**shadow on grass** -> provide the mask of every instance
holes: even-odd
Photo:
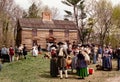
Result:
[[[50,77],[50,72],[48,71],[43,71],[45,72],[41,74],[40,77],[45,78],[51,78],[52,79],[51,75]]]
[[[49,75],[51,74],[45,73],[43,74],[41,74],[40,77],[45,78],[53,78]]]
[[[60,78],[59,74],[57,77],[53,77],[51,76],[49,71],[43,71],[45,72],[39,75],[41,78],[45,78],[53,80],[51,79],[60,79]],[[77,75],[74,71],[74,73],[71,73],[69,70],[68,72],[68,79],[76,79],[77,81],[78,77]],[[65,73],[63,73],[63,77],[65,80]]]

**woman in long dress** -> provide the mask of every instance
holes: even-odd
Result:
[[[38,48],[35,44],[35,46],[33,46],[32,53],[32,55],[36,57],[37,55],[38,57]]]
[[[80,79],[85,79],[83,78],[88,76],[87,63],[85,60],[85,56],[81,53],[81,50],[77,56],[77,75],[78,75]]]
[[[52,48],[51,49],[51,54],[50,67],[50,75],[53,77],[57,77],[58,73],[57,58],[56,48],[54,47]]]

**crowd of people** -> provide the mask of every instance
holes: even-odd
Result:
[[[53,77],[57,77],[59,76],[61,80],[63,78],[63,74],[65,74],[65,78],[67,79],[69,77],[68,72],[69,69],[71,69],[71,73],[74,73],[74,69],[76,74],[80,79],[83,79],[88,76],[89,76],[90,72],[88,66],[88,65],[93,64],[95,64],[98,70],[99,68],[100,70],[99,66],[100,68],[101,66],[101,70],[112,70],[112,60],[113,58],[117,58],[117,69],[120,70],[120,47],[119,47],[116,49],[112,49],[112,47],[110,46],[104,46],[104,48],[103,49],[100,45],[92,44],[78,44],[75,42],[72,43],[68,42],[57,42],[59,43],[54,42],[54,43],[47,44],[46,52],[48,52],[48,54],[46,53],[44,57],[46,57],[50,58],[50,75]],[[21,44],[18,48],[17,46],[15,47],[11,46],[8,48],[5,47],[5,45],[3,45],[0,51],[0,57],[2,61],[2,62],[6,62],[6,61],[10,62],[14,61],[14,59],[18,60],[22,58],[26,59],[26,54],[27,56],[28,52],[26,45],[24,43],[23,45]],[[42,49],[40,45],[33,45],[32,50],[32,56],[37,57],[39,53],[40,53]]]
[[[25,60],[26,59],[27,51],[28,53],[27,48],[25,44],[22,45],[22,43],[19,47],[15,46],[17,47],[9,46],[11,47],[5,47],[7,46],[3,45],[0,51],[0,58],[2,62],[2,63],[7,62],[11,62],[15,60],[15,57],[17,61],[18,60],[22,58],[23,56]]]
[[[100,45],[90,44],[86,44],[84,45],[78,44],[74,42],[73,43],[73,44],[65,42],[58,42],[60,43],[55,43],[48,48],[51,53],[50,70],[50,75],[53,77],[57,77],[59,73],[61,80],[63,77],[63,71],[65,74],[65,78],[68,78],[68,69],[71,69],[71,72],[73,72],[73,70],[76,70],[76,74],[80,77],[79,78],[83,79],[89,75],[90,73],[88,66],[90,64],[95,64],[97,69],[106,70],[112,70],[112,60],[113,58],[117,58],[118,62],[117,60],[118,65],[117,69],[120,70],[120,47],[119,47],[115,50],[113,50],[111,46],[104,46],[104,47],[103,49]]]
[[[4,44],[0,50],[0,58],[2,62],[2,63],[7,62],[11,62],[15,60],[18,61],[16,60],[21,60],[22,58],[26,59],[26,57],[29,51],[30,52],[31,51],[33,57],[34,55],[34,57],[38,56],[38,55],[41,50],[41,46],[40,45],[36,45],[34,44],[32,48],[31,49],[31,50],[28,50],[26,44],[21,44],[18,46],[13,47],[15,46],[6,47]]]

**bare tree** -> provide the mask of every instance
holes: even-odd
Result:
[[[100,43],[102,46],[104,43],[105,38],[107,34],[108,32],[109,34],[109,31],[112,25],[111,19],[112,17],[112,4],[111,3],[106,1],[107,0],[102,0],[98,2],[97,1],[95,9],[96,13],[96,17],[97,23],[96,22],[97,26],[97,30],[96,28],[98,35],[99,33]]]
[[[104,39],[105,41],[106,36],[109,32],[112,26],[112,19],[111,21],[112,17],[112,11],[113,13],[112,5],[109,1],[105,0],[98,0],[100,1],[94,0],[88,1],[88,4],[86,4],[87,6],[86,5],[87,10],[86,8],[88,16],[88,17],[92,18],[94,22],[93,23],[93,27],[95,34],[94,32],[95,37],[93,38],[98,37],[98,41],[97,39],[95,40],[100,42],[98,43],[102,45],[104,44]]]
[[[18,7],[20,6],[15,5],[14,0],[1,0],[0,5],[0,27],[1,37],[0,35],[1,41],[0,41],[2,46],[2,44],[3,44],[7,46],[12,45],[10,44],[14,42],[14,34],[13,36],[15,22],[18,17],[19,19],[20,14],[21,14],[20,10],[22,10]]]
[[[50,9],[52,13],[52,19],[59,19],[60,13],[58,9],[54,7],[53,7]]]

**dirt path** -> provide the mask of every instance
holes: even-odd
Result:
[[[120,82],[120,76],[116,77],[115,77],[107,79],[107,81],[105,82]]]

